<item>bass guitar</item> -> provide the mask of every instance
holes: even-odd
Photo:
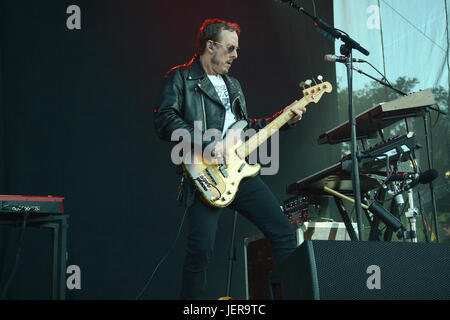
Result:
[[[250,164],[246,162],[245,158],[269,138],[292,118],[296,114],[288,111],[299,110],[312,102],[318,103],[324,93],[330,93],[332,90],[332,85],[328,82],[322,82],[319,75],[320,83],[303,89],[303,97],[291,105],[281,114],[273,120],[265,127],[252,136],[245,143],[241,138],[241,134],[247,125],[245,120],[238,121],[228,129],[223,142],[229,156],[226,164],[211,164],[203,158],[203,154],[197,154],[190,152],[185,155],[182,166],[188,177],[193,180],[204,201],[211,206],[221,208],[227,207],[234,199],[242,179],[249,177],[253,177],[259,174],[261,168],[259,164]]]

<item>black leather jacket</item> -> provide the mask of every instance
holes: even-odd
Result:
[[[167,141],[171,141],[172,132],[176,129],[182,128],[187,129],[192,135],[194,132],[194,121],[201,121],[202,125],[202,132],[212,128],[220,130],[222,132],[224,124],[226,111],[213,85],[207,76],[198,58],[194,58],[191,62],[171,69],[167,75],[157,108],[154,113],[154,125],[157,133],[160,138]],[[248,128],[253,128],[257,131],[267,125],[271,119],[249,119],[244,96],[238,80],[227,75],[223,76],[227,87],[230,99],[232,111],[237,120],[246,119],[249,125]],[[202,141],[203,147],[212,142],[211,140]]]

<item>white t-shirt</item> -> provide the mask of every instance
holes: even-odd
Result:
[[[224,126],[222,134],[222,137],[224,137],[227,130],[236,120],[234,115],[231,110],[230,97],[225,83],[221,75],[207,75],[214,86],[219,97],[226,109],[225,119]]]

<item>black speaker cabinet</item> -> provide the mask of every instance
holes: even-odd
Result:
[[[271,279],[272,292],[281,292],[281,297],[273,293],[274,299],[353,300],[419,300],[450,299],[450,245],[446,244],[390,242],[342,241],[307,240],[294,251],[273,273]]]
[[[268,240],[260,233],[244,239],[244,251],[246,295],[246,300],[265,300],[270,299],[269,277],[274,270],[274,264],[270,245]],[[305,222],[297,226],[296,233],[297,247],[305,240],[351,240],[346,230],[344,223],[338,222]],[[353,224],[356,232],[357,225]]]

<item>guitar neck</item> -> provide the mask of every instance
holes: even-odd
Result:
[[[246,157],[255,150],[263,143],[267,140],[276,132],[290,120],[293,116],[289,110],[300,108],[307,105],[307,103],[303,98],[291,106],[284,112],[276,118],[270,122],[267,126],[260,130],[247,141],[238,148],[237,151],[241,157]]]
[[[321,98],[324,93],[330,93],[332,90],[332,85],[328,82],[321,82],[321,83],[303,90],[303,98],[286,108],[283,113],[273,120],[269,124],[254,135],[247,141],[238,147],[236,151],[241,158],[245,158],[267,140],[294,116],[290,111],[297,109],[301,109],[312,102],[317,103]],[[322,81],[321,76],[318,80]]]

